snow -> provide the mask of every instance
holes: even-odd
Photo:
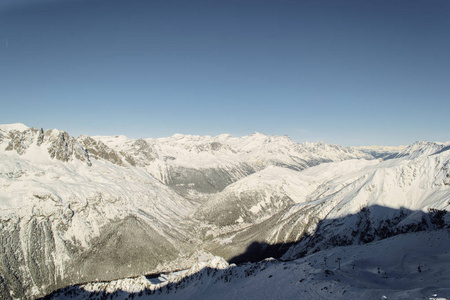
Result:
[[[446,176],[441,170],[450,159],[450,152],[432,156],[423,156],[413,160],[408,159],[402,160],[393,160],[382,162],[369,161],[357,164],[351,160],[342,162],[325,164],[305,170],[301,174],[323,174],[323,178],[329,179],[326,183],[326,191],[320,195],[325,200],[325,196],[335,194],[339,191],[349,190],[339,205],[351,204],[350,210],[340,210],[340,214],[334,214],[329,217],[339,217],[354,213],[358,210],[360,205],[367,206],[378,205],[397,209],[402,207],[412,210],[421,210],[426,211],[431,204],[441,209],[447,203],[443,200],[450,196],[448,186],[442,184]],[[342,170],[348,171],[333,178],[333,169],[338,172]],[[436,202],[436,198],[442,200]]]
[[[124,135],[118,135],[114,136],[92,136],[93,139],[101,141],[113,149],[117,149],[122,147],[125,144],[130,143],[135,141],[135,139],[132,139],[128,138]]]
[[[11,124],[0,124],[0,130],[7,131],[15,130],[22,131],[23,131],[29,128],[29,127],[21,123],[15,123]]]
[[[409,145],[390,146],[376,145],[372,145],[370,146],[364,146],[354,147],[354,148],[371,151],[390,152],[399,152],[405,149]]]
[[[320,252],[292,261],[280,261],[269,259],[258,263],[229,266],[216,257],[187,270],[164,274],[149,280],[143,276],[104,283],[92,283],[74,287],[56,294],[50,299],[100,299],[105,293],[114,299],[125,299],[133,293],[134,299],[206,299],[293,299],[299,298],[304,299],[450,299],[450,287],[447,283],[450,279],[450,234],[448,230],[413,233],[393,237],[372,244],[340,247]],[[156,291],[149,296],[148,291]],[[340,258],[340,269],[338,262]]]
[[[378,299],[384,296],[388,298],[431,297],[434,291],[440,297],[448,297],[448,287],[433,284],[431,279],[449,280],[449,271],[440,267],[450,261],[448,253],[448,231],[408,234],[368,244],[326,249],[291,262],[266,261],[255,265],[231,266],[223,259],[206,252],[206,247],[232,247],[238,239],[251,242],[250,237],[262,242],[278,244],[300,239],[303,233],[314,235],[319,221],[336,220],[342,223],[325,233],[341,236],[352,231],[353,221],[364,207],[382,207],[370,211],[370,220],[384,220],[403,210],[412,212],[398,226],[419,223],[430,209],[448,210],[450,195],[450,151],[443,151],[448,143],[418,142],[404,148],[366,147],[365,151],[389,152],[392,159],[379,160],[360,149],[330,145],[322,142],[297,144],[287,137],[269,136],[259,133],[238,138],[226,134],[214,137],[177,134],[169,138],[137,140],[122,136],[92,137],[110,147],[105,150],[120,154],[122,165],[106,159],[91,159],[91,165],[74,157],[65,162],[49,156],[50,140],[38,147],[38,131],[21,124],[0,125],[0,219],[26,223],[33,218],[50,219],[55,235],[55,250],[51,255],[57,263],[54,276],[64,277],[66,263],[71,259],[65,243],[75,241],[88,251],[92,241],[101,234],[103,227],[112,222],[135,216],[175,245],[189,245],[189,250],[181,249],[180,256],[173,261],[161,263],[155,270],[162,272],[156,279],[142,276],[109,282],[91,283],[82,286],[88,292],[98,291],[135,293],[181,282],[190,277],[197,285],[185,285],[177,297],[219,299],[244,296],[249,299],[304,297],[313,299],[332,298],[357,298]],[[180,172],[190,168],[202,172],[208,169],[224,171],[232,179],[223,190],[208,193],[196,190],[196,182],[176,182],[176,186],[189,188],[189,197],[174,191],[168,183],[175,174],[174,169]],[[24,153],[6,149],[11,137],[2,134],[11,130],[27,131],[24,135]],[[333,271],[334,275],[325,276],[322,264],[324,256],[330,262],[342,257],[342,272]],[[221,210],[230,214],[231,225],[219,226],[206,216]],[[24,229],[20,233],[21,252],[30,253],[30,232]],[[424,268],[420,275],[413,273],[419,260],[423,262]],[[37,296],[42,288],[30,283],[30,287]],[[137,161],[136,166],[126,161],[125,154]],[[176,298],[173,292],[156,297]],[[236,167],[244,165],[252,169],[246,172]],[[350,262],[357,264],[356,271],[350,271]],[[47,131],[55,139],[60,131]],[[253,268],[258,268],[251,276],[244,276]],[[378,266],[385,272],[387,277],[378,274]],[[208,269],[218,270],[215,275],[207,274]],[[65,230],[55,230],[59,225]],[[290,257],[296,257],[293,249]]]
[[[255,133],[251,135],[240,137],[234,137],[228,134],[223,134],[215,137],[177,134],[167,138],[151,139],[145,139],[151,146],[158,157],[176,157],[175,161],[166,163],[189,168],[201,169],[240,164],[249,162],[265,166],[268,160],[268,156],[280,163],[288,165],[303,160],[323,159],[332,160],[341,160],[351,158],[371,158],[367,154],[355,149],[322,143],[310,143],[298,144],[284,136],[270,136],[259,133]],[[120,151],[126,151],[135,140],[126,138],[122,136],[95,136],[94,139],[101,141],[113,149]],[[293,161],[293,157],[298,158]]]
[[[437,152],[445,147],[444,144],[433,143],[425,141],[418,141],[413,144],[406,147],[403,151],[399,153],[399,156],[408,156],[410,160],[421,156],[425,156],[433,154]]]
[[[27,231],[28,221],[35,217],[53,222],[55,250],[51,255],[56,265],[55,277],[59,275],[63,277],[71,257],[66,245],[75,242],[85,249],[89,249],[92,240],[99,236],[102,228],[113,222],[131,215],[139,217],[158,232],[170,230],[172,235],[168,237],[172,241],[178,239],[189,240],[188,233],[182,229],[188,216],[194,212],[192,204],[162,184],[144,170],[139,168],[124,168],[106,161],[92,159],[92,166],[75,159],[66,163],[50,157],[45,144],[40,147],[36,145],[37,134],[25,153],[20,155],[15,151],[5,151],[6,143],[0,144],[0,220],[20,222],[21,226],[20,235],[21,251],[25,257],[36,249],[29,249],[30,232]],[[32,293],[39,293],[40,287],[34,286]],[[15,129],[21,126],[2,126],[2,128]],[[59,134],[55,130],[51,134]]]

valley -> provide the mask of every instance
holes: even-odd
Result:
[[[385,289],[373,270],[375,255],[365,248],[380,252],[384,246],[393,249],[383,262],[387,274],[395,273],[391,259],[423,259],[433,270],[433,275],[443,281],[449,273],[445,270],[435,271],[438,265],[447,261],[450,196],[450,143],[419,142],[403,147],[346,147],[322,143],[297,143],[284,136],[269,136],[258,133],[238,138],[226,134],[214,137],[181,135],[158,139],[129,139],[123,136],[81,136],[76,138],[63,131],[30,128],[22,124],[0,125],[0,219],[1,223],[0,298],[5,299],[34,299],[51,294],[56,300],[69,294],[79,299],[117,295],[118,300],[162,288],[161,293],[173,285],[183,289],[179,298],[186,299],[201,294],[209,299],[220,299],[241,288],[248,299],[260,296],[266,281],[261,279],[261,284],[250,287],[246,272],[275,281],[281,298],[289,299],[288,282],[304,289],[311,299],[320,299],[321,294],[314,285],[326,286],[329,291],[347,296],[366,295],[371,298],[383,291],[398,298],[421,295],[425,296],[431,282],[414,275],[411,284],[399,289],[393,287],[415,267],[402,265],[402,271],[390,279]],[[322,265],[324,257],[344,256],[343,251],[350,251],[358,263],[354,274],[338,273],[332,268],[333,281],[328,282]],[[420,245],[428,237],[433,238],[434,250],[418,250],[411,254],[400,245]],[[295,281],[292,275],[281,283],[282,274],[316,274],[313,281]],[[158,285],[143,275],[167,274]],[[224,277],[233,278],[233,284],[220,283],[223,293],[212,294]],[[197,284],[205,285],[197,290],[186,283],[187,278]],[[360,285],[350,286],[356,275],[362,275]],[[441,293],[448,293],[447,287],[438,285],[434,288]],[[343,259],[347,271],[353,262]],[[171,291],[159,297],[175,298]],[[370,283],[375,282],[366,293],[362,288]],[[271,271],[257,270],[264,263]],[[128,282],[137,288],[128,291]]]

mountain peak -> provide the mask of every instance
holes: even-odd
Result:
[[[442,145],[444,144],[433,143],[435,142],[421,141],[416,141],[416,142],[408,146],[402,151],[400,152],[398,156],[400,157],[404,156],[408,156],[410,159],[420,157],[418,156],[426,155],[430,155],[439,151],[446,146]]]
[[[256,131],[252,133],[251,136],[268,136],[259,132],[256,132]]]
[[[0,129],[6,131],[16,130],[21,131],[27,130],[29,127],[22,123],[13,123],[11,124],[0,124]]]

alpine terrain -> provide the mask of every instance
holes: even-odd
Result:
[[[71,136],[65,131],[30,128],[22,124],[0,125],[0,299],[7,299],[112,299],[231,299],[450,299],[450,183],[450,143],[417,142],[409,146],[389,147],[344,147],[320,142],[299,144],[284,136],[269,136],[258,133],[238,138],[229,135],[209,136],[176,135],[158,139],[130,139],[124,136]]]

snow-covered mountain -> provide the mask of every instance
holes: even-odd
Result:
[[[29,297],[44,294],[58,287],[99,278],[114,279],[127,274],[139,274],[153,271],[165,262],[169,262],[186,253],[190,253],[198,243],[188,230],[192,225],[188,218],[195,208],[193,204],[171,190],[142,169],[130,168],[111,162],[113,152],[107,149],[93,156],[86,150],[83,137],[82,141],[71,138],[67,133],[54,130],[45,131],[32,129],[14,130],[2,130],[0,157],[0,194],[1,242],[3,250],[0,254],[0,271],[2,279],[0,289],[1,299]],[[154,253],[145,259],[140,259],[147,250]]]
[[[210,299],[214,300],[227,299],[310,299],[314,300],[331,299],[418,299],[443,300],[450,299],[450,288],[448,284],[450,277],[450,237],[448,229],[429,232],[421,232],[399,235],[369,244],[340,247],[322,251],[292,261],[283,261],[268,259],[255,263],[248,263],[239,265],[229,264],[217,257],[204,261],[198,261],[191,269],[154,276],[143,276],[118,280],[110,282],[98,282],[79,285],[60,290],[51,295],[47,299],[128,299]]]
[[[133,166],[143,167],[156,178],[176,191],[181,195],[193,199],[201,198],[203,194],[215,193],[221,191],[228,185],[269,166],[277,166],[297,170],[301,170],[325,162],[359,158],[372,159],[373,155],[354,148],[326,144],[321,142],[297,144],[285,136],[269,136],[258,133],[240,138],[224,135],[214,137],[185,135],[177,134],[168,138],[131,140],[123,136],[105,137],[92,137],[98,142],[106,145],[120,155],[125,155],[122,161],[127,161]]]
[[[432,155],[424,154],[413,159],[406,157],[384,161],[376,160],[351,160],[333,163],[327,163],[298,172],[284,169],[268,168],[227,187],[223,192],[215,196],[198,210],[195,216],[206,223],[205,239],[209,237],[214,241],[208,250],[230,259],[243,252],[255,241],[261,242],[261,247],[255,247],[241,259],[248,259],[249,255],[256,257],[265,256],[264,245],[280,245],[280,250],[286,250],[286,246],[295,243],[284,256],[287,259],[337,246],[366,243],[401,233],[422,230],[441,228],[450,222],[449,216],[445,212],[450,208],[450,150]],[[277,255],[276,251],[271,255]]]
[[[357,148],[317,143],[296,143],[284,136],[268,136],[257,133],[239,138],[226,135],[211,137],[180,135],[158,139],[129,139],[123,136],[103,137],[72,137],[64,131],[29,128],[22,124],[0,125],[0,241],[3,250],[0,254],[0,298],[35,298],[62,287],[90,281],[103,281],[193,267],[199,256],[218,255],[232,262],[255,261],[271,256],[293,259],[321,251],[331,251],[337,246],[357,246],[412,232],[448,229],[449,220],[447,213],[450,197],[450,157],[449,144],[418,142],[410,146],[394,148],[376,147]]]

